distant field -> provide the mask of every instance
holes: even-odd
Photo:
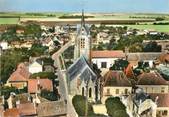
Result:
[[[149,30],[147,29],[151,30],[155,30],[159,32],[169,32],[169,25],[126,25],[126,26],[137,29],[146,29]]]
[[[0,18],[0,24],[17,24],[19,20],[19,18]]]

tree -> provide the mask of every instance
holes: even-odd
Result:
[[[129,63],[127,60],[119,59],[118,60],[117,59],[111,68],[110,66],[110,70],[124,70],[126,67],[127,69],[127,67]]]
[[[44,53],[48,48],[43,46],[40,44],[35,43],[35,45],[34,43],[29,51],[30,55],[30,56],[37,57],[43,55],[44,55]]]
[[[52,72],[38,72],[40,73],[35,73],[30,76],[30,78],[35,78],[39,77],[43,79],[43,78],[47,78],[53,80],[57,78],[57,76]]]
[[[0,62],[1,68],[0,66],[0,70],[1,76],[0,74],[1,80],[4,84],[8,79],[12,73],[16,68],[19,63],[22,62],[28,61],[29,56],[27,54],[24,50],[20,49],[16,49],[12,50],[8,50],[1,55],[0,58],[1,61]]]
[[[51,101],[55,101],[58,100],[59,97],[53,92],[51,92],[47,90],[43,89],[41,92],[41,95],[42,97]]]
[[[161,46],[156,43],[158,42],[153,41],[149,43],[143,48],[144,52],[161,52]]]
[[[85,108],[85,102],[86,100],[84,96],[76,95],[75,95],[72,100],[73,105],[76,111],[79,116],[84,116],[85,114],[85,110],[86,106]],[[88,116],[94,115],[94,114],[91,103],[88,103]]]
[[[125,105],[121,102],[119,97],[111,97],[107,99],[105,103],[108,115],[112,117],[129,117],[127,113],[126,114],[126,109]]]

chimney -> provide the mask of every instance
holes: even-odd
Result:
[[[129,48],[127,47],[125,47],[125,55],[127,61],[128,59]]]
[[[157,96],[156,95],[155,102],[157,104],[159,97]]]

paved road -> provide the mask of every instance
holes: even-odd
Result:
[[[73,43],[71,40],[63,46],[58,51],[52,55],[52,59],[56,62],[54,62],[55,67],[57,67],[57,71],[59,82],[59,93],[61,97],[61,100],[63,100],[67,101],[67,117],[77,117],[77,115],[72,104],[72,102],[70,98],[69,97],[68,92],[68,88],[66,73],[66,69],[64,69],[62,68],[63,64],[62,66],[62,61],[61,54],[73,44]]]

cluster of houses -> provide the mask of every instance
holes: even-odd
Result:
[[[41,96],[41,91],[43,90],[54,93],[54,87],[56,86],[53,80],[49,79],[48,77],[44,77],[38,76],[35,78],[30,77],[34,74],[36,74],[46,72],[54,72],[54,68],[53,65],[45,65],[45,63],[39,58],[31,58],[31,59],[28,64],[27,62],[26,62],[18,64],[18,65],[16,69],[10,76],[5,85],[7,87],[14,87],[18,90],[17,91],[21,92],[23,91],[25,93],[21,93],[17,94],[13,92],[10,93],[9,98],[3,97],[5,96],[0,97],[0,116],[3,117],[14,117],[27,116],[31,116],[36,117],[36,116],[40,117],[47,116],[60,116],[61,112],[64,116],[66,112],[64,104],[64,102],[60,101],[51,101]],[[61,109],[59,110],[55,110],[56,106],[58,106],[56,107]],[[52,109],[49,112],[48,109]]]
[[[90,31],[84,20],[84,14],[82,14],[82,19],[81,26],[77,28],[77,34],[75,39],[74,56],[74,63],[64,72],[68,91],[68,94],[72,96],[79,95],[86,96],[90,102],[95,102],[100,101],[104,105],[107,98],[118,96],[126,107],[126,111],[130,117],[169,117],[169,66],[168,68],[169,60],[169,53],[166,51],[158,52],[136,53],[130,53],[126,47],[125,52],[121,50],[102,50],[104,51],[91,50]],[[21,91],[25,88],[27,93],[15,95],[12,91],[8,99],[4,99],[4,96],[0,97],[0,117],[9,117],[32,116],[44,117],[57,116],[66,116],[67,112],[66,108],[69,103],[68,100],[62,101],[50,101],[40,96],[41,90],[46,90],[53,93],[55,87],[53,81],[48,78],[39,78],[41,77],[31,78],[32,74],[43,72],[56,72],[54,67],[50,65],[45,65],[43,61],[36,58],[31,58],[29,63],[20,63],[10,76],[5,86],[14,87]],[[71,36],[73,37],[73,34],[66,32],[71,27],[67,26],[58,26],[54,27],[41,25],[42,33],[40,43],[43,46],[49,47],[49,51],[53,50],[57,44],[62,47],[65,43],[69,41]],[[4,41],[0,42],[0,46],[3,51],[11,48],[20,48],[22,47],[30,49],[37,40],[27,39],[26,40],[13,42],[9,43]],[[112,38],[108,33],[107,29],[103,31],[98,33],[97,38],[93,44],[99,44],[100,42],[109,43]],[[109,69],[120,59],[125,60],[129,62],[128,66],[123,70],[113,70]],[[148,64],[149,71],[139,70],[141,71],[139,75],[135,75],[133,71],[138,65],[140,61]],[[136,35],[141,35],[148,34],[155,35],[158,33],[154,31],[140,31],[136,30]],[[164,50],[167,50],[168,44],[159,41],[157,42],[162,45]],[[22,30],[18,30],[15,32],[19,35],[25,32]],[[125,35],[133,34],[133,30],[128,30]],[[116,36],[116,42],[120,36]],[[55,62],[59,62],[56,59]]]

